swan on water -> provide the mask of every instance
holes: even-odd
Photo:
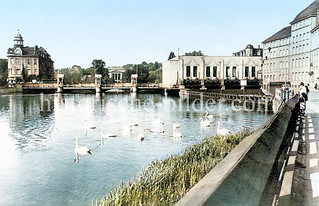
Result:
[[[144,132],[143,133],[141,126],[139,129],[139,133],[137,137],[139,138],[137,139],[141,139],[139,140],[143,141],[145,137]]]
[[[218,122],[217,132],[215,132],[219,135],[225,136],[226,135],[231,133],[231,131],[225,128],[220,129],[220,122]]]
[[[152,128],[150,131],[154,133],[164,133],[164,122],[160,122],[160,123],[159,127]]]
[[[87,147],[83,146],[79,147],[78,144],[78,139],[77,137],[75,138],[76,140],[75,150],[74,150],[77,155],[81,155],[92,154],[91,151],[92,150]]]
[[[215,116],[216,115],[213,115],[209,114],[209,113],[206,109],[204,118],[209,120],[212,121],[213,121],[213,120]]]
[[[177,122],[173,121],[173,128],[180,128],[180,124]]]
[[[122,128],[122,132],[123,136],[127,137],[127,136],[131,137],[133,129],[133,127],[131,124],[128,126],[123,126]]]
[[[174,124],[173,126],[173,137],[177,138],[182,137],[182,134],[179,132],[178,131],[177,126],[176,128]]]
[[[201,119],[200,123],[201,127],[209,127],[211,123],[208,119],[204,118],[202,119]]]
[[[101,128],[101,138],[105,138],[116,137],[116,134],[114,133],[105,133],[104,135],[104,130],[102,126]]]

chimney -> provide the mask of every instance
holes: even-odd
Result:
[[[260,49],[260,45],[258,45],[258,49]]]

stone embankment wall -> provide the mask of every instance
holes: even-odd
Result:
[[[213,169],[197,184],[179,201],[176,205],[227,205],[246,205],[244,206],[264,204],[265,198],[269,200],[268,194],[276,191],[269,192],[264,190],[268,190],[274,185],[270,181],[277,172],[277,168],[280,168],[279,163],[287,143],[285,139],[290,133],[289,129],[291,126],[292,118],[297,115],[292,110],[297,102],[297,98],[290,100],[287,104],[283,104],[279,107],[278,112],[273,115],[266,121],[264,125],[251,135],[246,138]]]

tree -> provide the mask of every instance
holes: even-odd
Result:
[[[91,64],[94,69],[96,74],[101,74],[102,76],[102,82],[104,82],[105,83],[110,81],[109,74],[107,73],[109,73],[107,68],[105,68],[105,63],[104,61],[100,59],[101,60],[94,59]]]
[[[200,49],[199,51],[195,51],[187,53],[185,53],[185,56],[204,56],[204,55],[201,51]]]
[[[6,59],[0,59],[0,85],[5,85],[7,84],[8,72],[8,60]]]

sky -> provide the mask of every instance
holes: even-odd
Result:
[[[55,69],[70,67],[74,65],[79,65],[84,68],[90,67],[93,59],[101,59],[106,62],[106,66],[120,66],[131,63],[135,64],[143,62],[162,62],[166,61],[171,51],[182,54],[196,50],[201,50],[205,55],[224,56],[230,56],[234,53],[245,48],[249,44],[253,44],[256,48],[263,41],[281,29],[289,25],[296,15],[315,0],[200,0],[74,0],[56,0],[52,1],[40,0],[22,0],[18,1],[0,0],[1,7],[0,12],[0,58],[6,58],[8,48],[13,47],[13,39],[19,30],[24,39],[24,46],[43,46],[53,58]]]

